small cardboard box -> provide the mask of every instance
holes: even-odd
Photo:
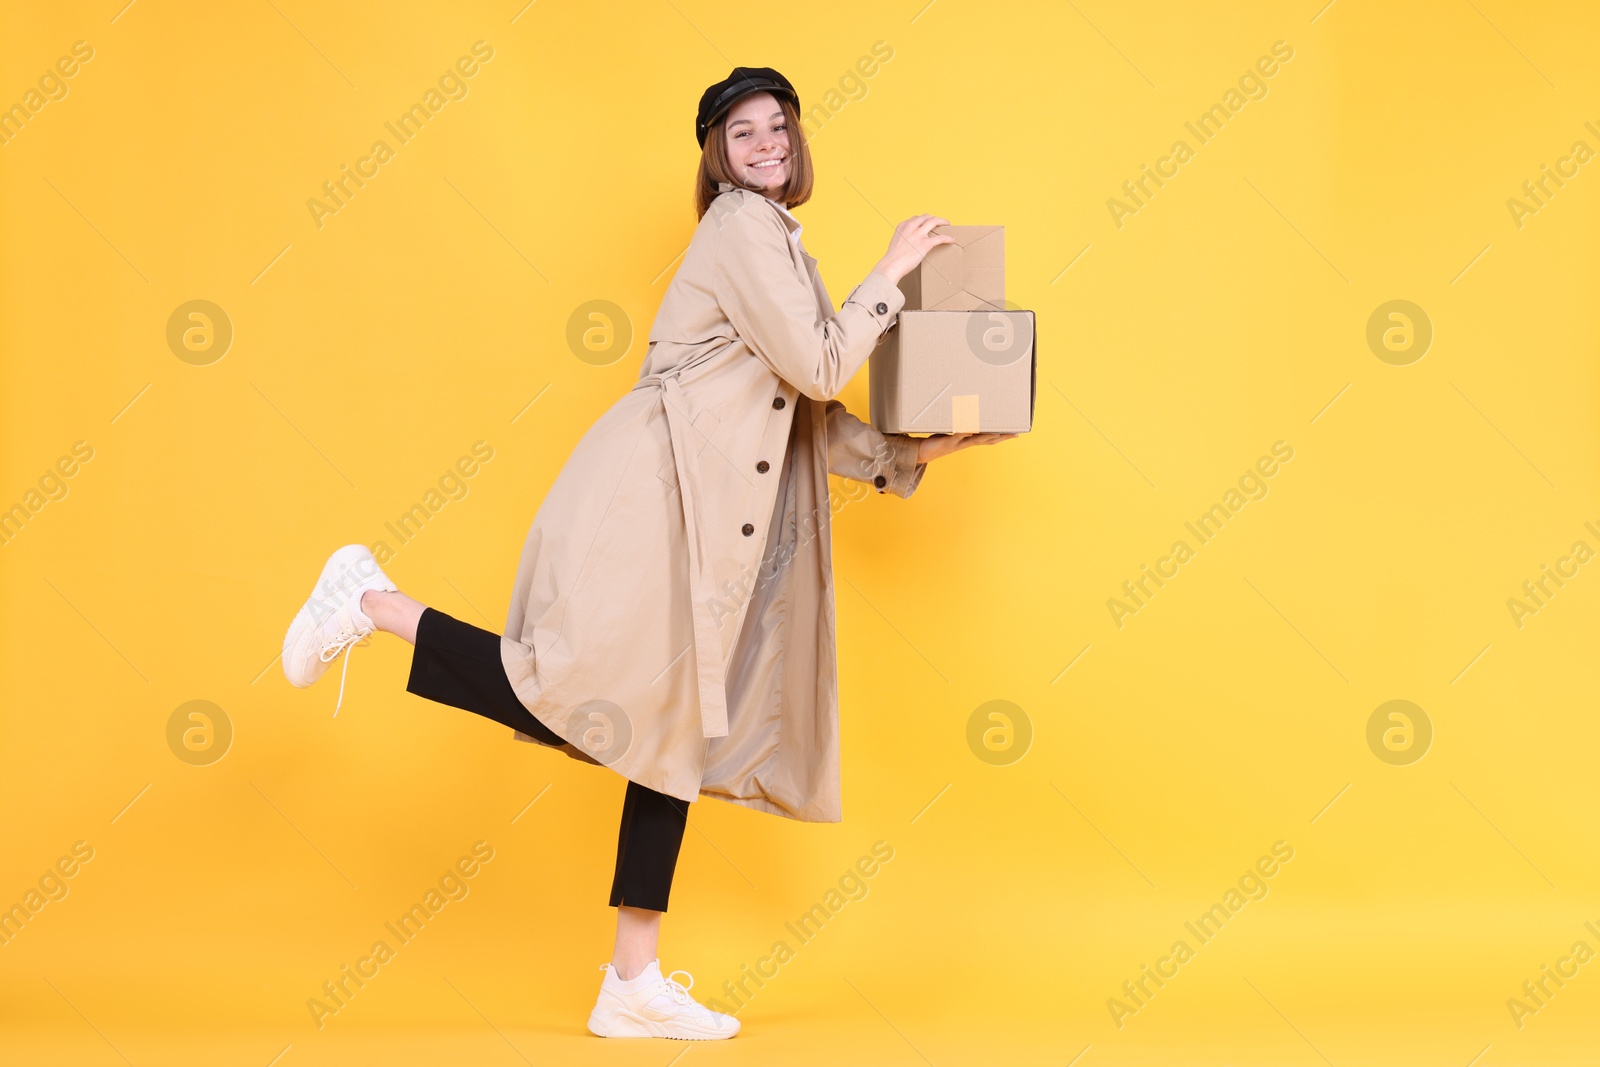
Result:
[[[946,226],[934,228],[933,233],[954,237],[953,243],[937,246],[927,253],[920,264],[899,281],[899,287],[906,298],[903,310],[965,310],[1004,309],[1004,228],[1000,226]]]
[[[870,424],[883,433],[936,433],[1025,432],[1031,430],[1036,392],[1036,322],[1032,310],[932,311],[902,311],[870,358]]]

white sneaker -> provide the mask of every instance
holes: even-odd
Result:
[[[295,687],[308,687],[322,676],[341,652],[377,630],[372,621],[360,608],[361,595],[368,590],[396,591],[396,585],[384,574],[369,549],[356,543],[338,549],[327,561],[315,587],[285,633],[281,661],[285,675]],[[341,703],[350,658],[346,655],[335,716]]]
[[[689,995],[694,979],[687,971],[675,971],[663,978],[658,960],[652,960],[634,980],[623,982],[609,962],[599,968],[606,972],[596,1005],[588,1021],[589,1030],[600,1037],[658,1037],[693,1040],[717,1040],[730,1038],[739,1032],[740,1022],[734,1016],[709,1010]],[[685,974],[690,984],[686,986],[674,981],[672,975]]]

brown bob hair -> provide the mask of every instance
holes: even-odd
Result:
[[[695,181],[695,202],[697,219],[702,218],[718,194],[718,183],[727,182],[739,187],[747,187],[735,177],[728,157],[726,143],[726,123],[728,111],[709,125]],[[781,108],[789,139],[789,174],[778,199],[788,208],[797,207],[810,199],[813,186],[813,169],[807,140],[797,108],[786,96],[774,95]]]

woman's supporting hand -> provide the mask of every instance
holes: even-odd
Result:
[[[923,214],[907,220],[898,225],[890,242],[889,250],[873,269],[895,284],[918,265],[932,248],[955,241],[950,235],[936,235],[931,232],[936,226],[948,225],[948,220],[941,217]]]
[[[1018,433],[977,433],[938,435],[920,439],[917,457],[917,463],[927,463],[933,459],[948,455],[974,445],[988,445],[1017,437]]]

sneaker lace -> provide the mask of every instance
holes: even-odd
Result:
[[[689,972],[681,970],[675,970],[664,978],[666,990],[677,1004],[688,1004],[692,999],[689,992],[694,983],[694,978]],[[673,976],[680,973],[685,975],[688,980],[687,986],[681,984],[674,980]]]
[[[372,633],[371,629],[347,629],[343,630],[324,647],[320,655],[322,662],[329,662],[351,646],[361,643]],[[351,656],[346,654],[341,672],[341,682],[333,718],[336,717],[341,706]]]
[[[675,970],[663,978],[663,991],[669,994],[674,1001],[680,1005],[690,1003],[692,998],[689,992],[695,982],[691,973],[683,970]],[[685,975],[688,980],[688,986],[676,982],[673,976],[680,973]],[[612,965],[602,963],[597,969],[604,971]]]

